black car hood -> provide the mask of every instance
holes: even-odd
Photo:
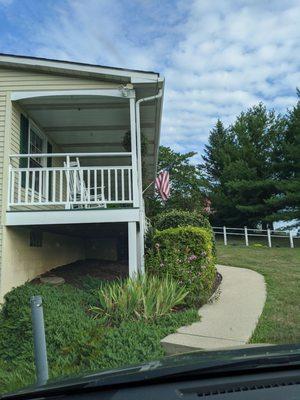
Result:
[[[80,389],[85,390],[95,390],[98,388],[143,383],[172,376],[179,376],[183,374],[193,374],[196,370],[198,375],[203,371],[216,369],[236,363],[246,363],[252,360],[258,361],[262,366],[266,360],[283,357],[286,361],[291,357],[296,357],[300,360],[300,344],[295,345],[257,346],[225,350],[211,351],[197,351],[174,356],[167,356],[162,359],[141,364],[93,373],[80,375],[72,378],[50,380],[44,385],[40,386],[34,385],[16,392],[2,395],[0,399],[29,398],[65,393],[71,393]]]

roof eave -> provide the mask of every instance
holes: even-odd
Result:
[[[153,83],[158,81],[159,74],[154,72],[138,71],[126,69],[100,66],[64,61],[35,58],[0,54],[0,66],[26,69],[43,71],[44,72],[61,73],[59,74],[82,76],[98,78],[116,81],[136,83]]]

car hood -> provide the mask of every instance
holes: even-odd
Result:
[[[300,344],[296,345],[276,345],[248,346],[224,350],[204,351],[198,351],[172,356],[168,356],[158,360],[120,368],[85,374],[70,378],[62,378],[48,381],[47,384],[40,386],[34,385],[13,393],[2,395],[0,399],[29,398],[38,397],[42,395],[51,395],[70,392],[81,389],[90,391],[98,388],[142,383],[173,376],[177,377],[197,372],[200,377],[202,371],[211,371],[237,364],[240,366],[244,363],[255,362],[259,361],[260,367],[268,360],[277,359],[281,357],[287,360],[292,357],[300,360]]]

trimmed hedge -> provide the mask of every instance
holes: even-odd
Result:
[[[210,229],[187,226],[185,227],[171,228],[161,231],[157,231],[153,238],[153,245],[146,257],[146,271],[152,274],[162,277],[168,274],[185,287],[190,292],[186,299],[186,305],[193,306],[203,304],[207,301],[211,294],[216,275],[215,258],[213,252],[213,235]]]
[[[191,211],[175,210],[170,211],[166,212],[157,215],[153,222],[154,226],[157,230],[164,230],[170,228],[174,228],[186,226],[190,226],[201,227],[211,229],[211,226],[208,219],[204,216],[196,211],[190,212]]]
[[[149,234],[148,242],[146,247],[149,248],[149,240],[153,241],[153,236],[156,229],[160,231],[167,229],[188,226],[192,226],[205,228],[211,231],[212,235],[212,251],[214,256],[216,256],[216,245],[213,230],[207,217],[206,217],[198,212],[194,211],[193,212],[180,210],[174,210],[166,212],[157,215],[153,222],[154,231],[151,231]]]

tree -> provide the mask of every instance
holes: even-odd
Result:
[[[271,197],[268,201],[268,205],[272,206],[275,211],[269,217],[270,220],[281,220],[290,221],[294,219],[299,220],[300,218],[300,101],[299,99],[296,105],[286,116],[287,126],[284,139],[281,144],[281,156],[278,157],[276,166],[278,175],[280,178],[277,183],[276,186],[279,193]],[[300,98],[300,91],[297,90],[298,97]]]
[[[233,156],[235,151],[232,137],[229,130],[224,128],[224,126],[220,119],[218,119],[215,126],[210,132],[208,143],[205,147],[203,158],[204,162],[200,167],[205,174],[207,188],[212,205],[213,213],[210,217],[212,223],[216,225],[224,224],[231,216],[236,216],[236,209],[231,199],[231,195],[226,186],[227,181],[224,175],[224,171],[226,166],[230,165]]]
[[[261,103],[241,113],[227,130],[222,130],[219,122],[211,133],[209,145],[219,146],[219,150],[206,147],[206,154],[210,156],[205,160],[204,167],[210,183],[212,206],[215,211],[214,216],[214,223],[225,224],[231,226],[255,226],[259,223],[265,224],[266,218],[274,210],[274,206],[266,201],[277,194],[278,190],[274,182],[275,174],[274,164],[277,155],[277,145],[285,128],[285,120],[281,117],[276,115],[274,111],[268,111],[264,105]],[[216,138],[221,136],[222,140],[216,140]],[[215,154],[219,155],[218,159]]]
[[[230,160],[230,156],[227,150],[231,144],[229,138],[228,131],[225,129],[223,124],[220,119],[218,119],[216,125],[211,131],[209,136],[208,143],[205,147],[203,157],[205,170],[209,181],[212,184],[216,183],[220,183],[220,177],[225,166]]]
[[[170,147],[160,146],[158,166],[157,170],[159,171],[171,166],[170,172],[170,184],[171,188],[170,197],[164,204],[158,194],[149,188],[149,192],[146,195],[146,212],[149,217],[151,217],[164,210],[176,209],[189,210],[203,210],[204,200],[205,196],[204,191],[204,180],[203,175],[199,168],[191,163],[191,158],[198,153],[193,152],[181,153],[173,151]]]

